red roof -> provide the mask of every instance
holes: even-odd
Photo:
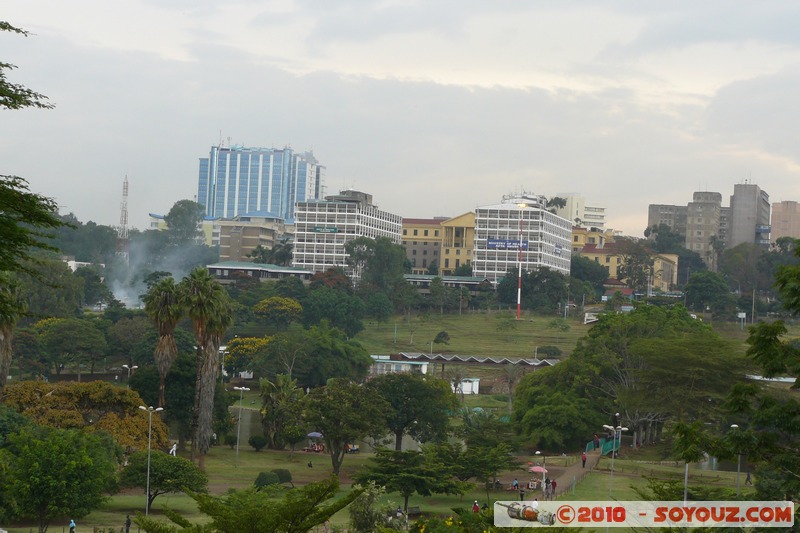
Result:
[[[436,219],[412,218],[403,218],[402,221],[403,224],[426,225],[434,225],[438,226],[442,222],[447,219],[444,218]]]

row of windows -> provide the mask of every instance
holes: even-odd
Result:
[[[423,229],[423,236],[429,236],[429,230],[425,229],[424,231]],[[413,229],[413,236],[418,236],[418,229]],[[439,230],[434,230],[434,235],[432,236],[439,236]],[[403,235],[407,235],[408,230],[407,229],[403,229]]]
[[[424,256],[428,254],[428,250],[422,250],[422,255]],[[415,249],[411,251],[413,256],[417,255],[417,250]],[[437,256],[438,256],[438,251],[434,249],[432,255]]]

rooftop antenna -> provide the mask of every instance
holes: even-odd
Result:
[[[129,264],[129,247],[128,224],[128,210],[127,206],[128,196],[128,179],[126,174],[125,176],[123,186],[123,191],[120,214],[120,222],[117,231],[117,256],[121,257],[125,264]]]

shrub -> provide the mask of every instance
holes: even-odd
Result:
[[[542,346],[537,348],[537,355],[554,356],[562,356],[562,351],[556,346]]]
[[[236,445],[238,440],[236,435],[225,435],[224,439],[224,443],[230,447],[232,450]]]
[[[276,484],[279,484],[280,482],[278,475],[273,472],[261,472],[257,477],[254,483],[254,485],[258,491],[265,487]]]
[[[262,435],[253,435],[248,439],[248,444],[255,449],[256,453],[262,449],[266,446],[267,442],[266,438]]]
[[[292,476],[291,472],[287,469],[272,469],[271,472],[277,475],[279,479],[280,483],[292,483]]]

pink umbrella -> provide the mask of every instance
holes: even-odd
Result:
[[[547,469],[541,466],[532,466],[530,467],[529,468],[529,472],[534,473],[547,473]]]

